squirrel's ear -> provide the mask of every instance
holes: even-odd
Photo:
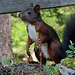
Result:
[[[35,13],[36,12],[40,12],[40,6],[38,5],[37,4],[34,8]]]
[[[32,4],[31,2],[30,7],[33,8],[33,3]]]

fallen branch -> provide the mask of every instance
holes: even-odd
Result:
[[[60,64],[57,64],[58,67],[59,65],[59,71],[61,75],[75,75],[75,70],[72,69]]]

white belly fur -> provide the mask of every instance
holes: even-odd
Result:
[[[35,26],[34,25],[28,24],[28,33],[29,37],[33,40],[32,41],[36,42],[38,39],[36,35],[37,31],[36,33]],[[45,43],[41,46],[41,49],[46,59],[49,59],[50,57],[48,53],[48,45],[49,44]]]
[[[43,46],[42,44],[41,49],[46,59],[50,59],[50,57],[48,53],[48,43],[43,43]]]
[[[31,41],[35,41],[34,42],[38,40],[37,35],[36,37],[36,33],[35,26],[34,25],[28,24],[28,33],[29,37],[33,40]]]

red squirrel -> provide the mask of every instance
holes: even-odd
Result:
[[[42,56],[42,64],[45,64],[46,62],[46,60],[50,60],[54,61],[57,65],[57,63],[61,63],[60,62],[63,57],[63,50],[62,45],[60,41],[58,36],[53,28],[49,25],[44,22],[41,17],[40,12],[40,6],[38,5],[37,4],[34,8],[33,3],[31,3],[29,8],[28,8],[24,10],[19,13],[19,16],[21,20],[28,23],[27,27],[28,35],[28,39],[26,48],[28,56],[31,56],[29,49],[30,45],[33,43],[35,43],[35,47],[34,48],[35,54],[38,60],[40,61],[40,48],[42,52],[41,58]],[[41,41],[42,44],[39,49],[37,46],[40,44],[37,42]],[[38,38],[36,35],[37,31],[38,33]]]

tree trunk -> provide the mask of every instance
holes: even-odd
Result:
[[[10,59],[9,60],[11,59],[11,65],[13,63],[13,59],[11,58],[13,55],[12,49],[12,45],[11,32],[11,15],[9,14],[3,14],[1,15],[0,16],[0,55],[1,61],[4,66],[6,66],[5,62],[4,64],[4,60]],[[10,54],[11,51],[11,56]]]

